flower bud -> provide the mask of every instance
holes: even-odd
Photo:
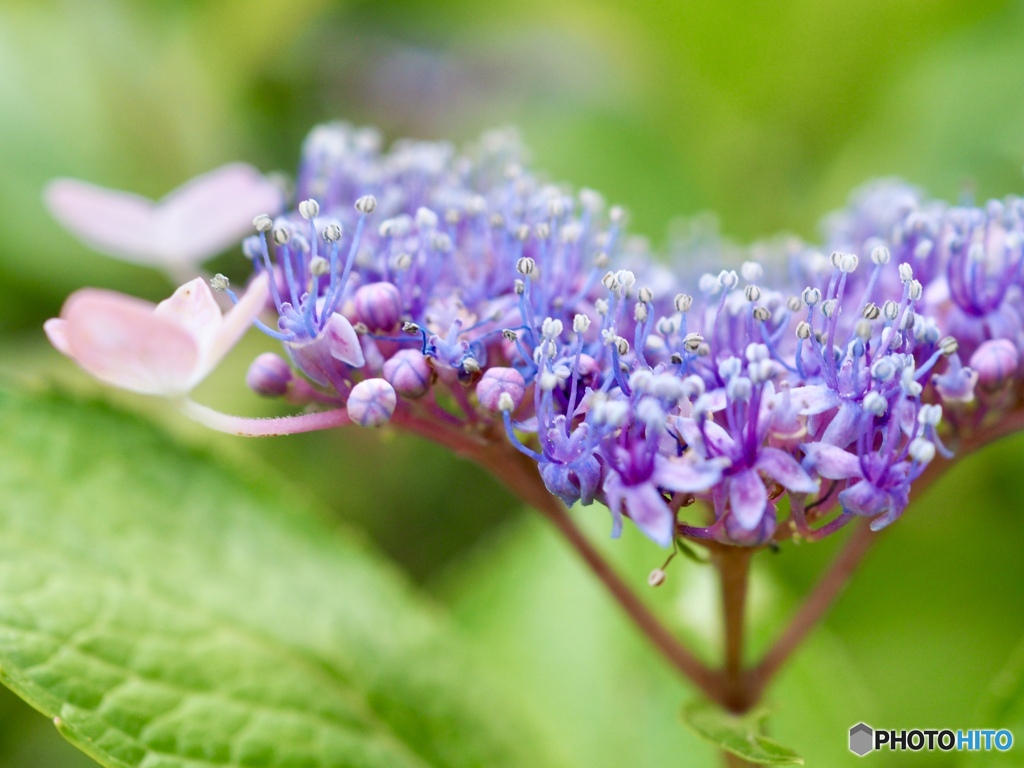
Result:
[[[983,342],[972,355],[968,366],[978,374],[978,381],[983,387],[990,388],[998,387],[1010,378],[1016,375],[1020,360],[1019,353],[1015,345],[1007,339],[996,339]]]
[[[264,397],[278,397],[286,394],[293,377],[292,371],[288,363],[279,355],[272,353],[265,353],[258,356],[251,364],[246,375],[246,382],[250,389],[257,394]]]
[[[402,312],[402,297],[396,286],[388,282],[377,282],[362,286],[355,292],[354,299],[355,314],[358,320],[366,324],[370,330],[390,330],[399,322]]]
[[[392,386],[398,395],[407,398],[413,399],[421,397],[429,390],[433,375],[432,369],[424,355],[418,349],[404,349],[397,352],[383,364],[383,376]]]
[[[349,396],[346,407],[349,416],[353,422],[365,427],[378,427],[388,422],[393,414],[397,403],[397,395],[392,385],[382,378],[372,378],[357,383],[353,388]]]
[[[524,396],[526,387],[525,382],[521,374],[513,368],[501,367],[494,367],[485,372],[476,386],[476,395],[481,406],[490,411],[497,412],[504,410],[513,410],[519,406]],[[512,400],[512,409],[500,408],[502,395],[506,395]]]

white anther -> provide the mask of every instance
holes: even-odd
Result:
[[[891,256],[889,249],[883,245],[878,245],[873,248],[870,254],[871,261],[876,265],[884,265],[890,262]]]
[[[639,302],[634,306],[634,320],[638,323],[645,323],[648,317],[648,310],[646,304]]]
[[[425,207],[419,207],[416,211],[414,219],[418,229],[423,230],[435,229],[438,224],[438,215],[432,210]]]
[[[652,289],[646,286],[639,288],[637,296],[639,301],[646,303],[651,303],[654,299],[654,295]]]
[[[482,195],[474,195],[466,201],[465,208],[466,213],[471,216],[477,216],[483,214],[487,209],[487,201]]]
[[[867,341],[871,336],[871,325],[869,321],[865,319],[860,319],[855,323],[854,332],[855,336],[863,341]]]
[[[315,218],[319,213],[320,207],[317,201],[311,198],[302,201],[299,203],[298,208],[300,214],[304,219],[309,220]]]
[[[926,404],[921,406],[918,416],[918,422],[923,426],[928,426],[935,427],[940,423],[942,416],[942,406],[938,404]]]
[[[759,384],[769,380],[776,374],[776,368],[773,360],[767,359],[763,359],[748,365],[748,376],[754,384]]]
[[[739,278],[735,270],[722,270],[719,274],[717,279],[720,286],[725,289],[728,290],[735,288],[739,281]]]
[[[629,270],[620,270],[615,273],[615,280],[618,286],[626,290],[630,288],[635,284],[636,280],[635,274]]]
[[[502,392],[498,398],[497,405],[499,412],[512,412],[515,408],[515,404],[510,392]]]
[[[551,391],[558,385],[558,377],[552,371],[544,371],[538,378],[538,383],[542,391]]]
[[[589,211],[594,212],[601,210],[604,205],[604,201],[602,195],[596,191],[592,189],[584,187],[579,190],[578,195],[581,204],[583,208]]]
[[[577,222],[569,222],[561,227],[559,231],[559,238],[562,243],[569,244],[578,242],[583,233],[582,226]]]
[[[564,201],[560,198],[556,197],[549,200],[547,205],[549,217],[560,218],[565,212],[565,206]]]
[[[606,268],[610,261],[609,255],[606,252],[602,251],[598,252],[594,258],[594,266],[599,269]]]
[[[941,350],[943,355],[949,356],[955,353],[958,348],[958,343],[956,339],[950,335],[941,339],[939,343],[939,347]]]
[[[542,222],[535,225],[534,232],[538,240],[546,240],[550,237],[551,231],[550,225],[545,222]]]
[[[601,278],[602,285],[606,288],[611,291],[616,289],[617,285],[615,277],[615,273],[609,271]]]
[[[218,273],[210,279],[210,286],[213,291],[218,292],[226,292],[230,286],[230,281],[226,276],[220,273]]]
[[[377,203],[376,198],[372,195],[365,195],[358,198],[355,203],[355,208],[360,214],[367,215],[371,213],[375,210]]]
[[[676,375],[667,373],[661,373],[653,376],[649,389],[651,395],[668,402],[674,402],[679,400],[684,395],[684,391],[682,381]]]
[[[909,282],[908,287],[908,295],[911,300],[919,300],[923,294],[923,287],[920,281],[914,279]]]
[[[744,354],[747,361],[751,363],[763,361],[770,357],[770,352],[766,344],[758,343],[752,343],[747,345]]]
[[[913,278],[913,267],[908,263],[901,263],[898,268],[898,272],[900,279],[903,284],[909,283]]]
[[[519,278],[514,281],[514,292],[518,295],[523,295],[525,291],[525,282]]]
[[[746,261],[741,265],[740,274],[744,280],[750,283],[755,283],[763,278],[764,272],[762,265],[754,261]]]
[[[623,356],[628,353],[629,349],[629,345],[626,339],[620,336],[616,336],[613,342],[617,351],[620,356]]]
[[[757,285],[747,285],[744,292],[745,297],[748,302],[755,302],[759,300],[761,296],[761,291]]]
[[[699,397],[705,393],[706,389],[703,379],[699,376],[693,374],[682,379],[683,395],[691,400]]]
[[[770,310],[763,306],[757,306],[753,308],[752,313],[754,319],[760,322],[765,322],[769,320],[771,316]]]
[[[618,224],[622,223],[625,217],[625,210],[620,206],[612,206],[609,211],[609,219],[612,224]]]
[[[914,257],[923,261],[929,257],[934,250],[934,243],[930,240],[921,240],[914,248]]]
[[[719,376],[724,379],[728,380],[738,375],[742,370],[742,362],[738,357],[730,356],[721,360],[718,365]]]
[[[857,268],[859,263],[859,259],[857,255],[852,253],[841,253],[840,255],[838,267],[842,273],[853,273]]]
[[[272,234],[274,241],[277,245],[284,245],[288,243],[291,238],[291,233],[288,227],[280,226],[274,229]]]
[[[738,402],[744,402],[750,399],[752,391],[752,383],[750,379],[742,376],[736,376],[729,380],[726,386],[726,392],[727,396],[731,401]]]
[[[604,424],[615,427],[622,426],[627,420],[629,413],[629,407],[628,403],[617,400],[604,399],[599,401],[594,405],[592,410],[594,421],[599,424]]]
[[[688,333],[683,340],[683,348],[688,352],[692,353],[697,352],[699,347],[704,341],[703,337],[697,333]]]
[[[808,287],[803,290],[802,297],[803,302],[809,307],[815,306],[821,299],[821,291],[817,288],[812,288]]]
[[[526,276],[532,275],[536,269],[536,264],[535,260],[529,257],[522,257],[517,260],[516,269],[519,274]]]
[[[865,396],[863,400],[863,407],[865,411],[879,417],[883,416],[888,408],[888,402],[885,397],[875,391],[870,391]]]
[[[901,373],[901,388],[905,395],[912,397],[918,397],[921,393],[923,389],[922,385],[914,379],[915,369],[913,365],[909,365],[904,367]]]
[[[462,367],[465,372],[472,374],[480,372],[481,367],[478,361],[472,357],[467,357],[462,360]]]
[[[659,586],[664,583],[666,576],[665,571],[659,568],[655,568],[650,573],[647,580],[648,585],[653,588]]]
[[[913,461],[923,465],[929,463],[934,459],[936,452],[936,447],[934,443],[924,438],[918,437],[913,440],[908,447],[908,454]]]
[[[693,301],[693,297],[687,294],[679,293],[674,298],[673,304],[676,311],[682,313],[686,313],[692,305]]]
[[[878,319],[881,314],[881,309],[873,303],[869,303],[863,308],[862,315],[864,319],[872,321]]]
[[[330,264],[328,260],[322,257],[318,256],[311,259],[309,267],[311,274],[315,277],[320,277],[329,274],[330,270]]]
[[[561,334],[563,330],[563,324],[561,320],[549,317],[547,317],[542,324],[541,330],[542,334],[545,338],[553,340],[558,338]]]
[[[636,412],[637,418],[650,429],[655,430],[660,430],[664,429],[666,416],[665,412],[656,399],[649,397],[643,397],[637,405]]]
[[[798,339],[806,340],[810,338],[812,333],[812,329],[810,325],[807,321],[800,321],[796,327],[796,335]]]
[[[327,242],[331,243],[340,241],[343,233],[342,227],[336,223],[332,223],[324,227],[322,234],[323,239]]]
[[[698,289],[703,293],[709,295],[716,295],[722,288],[721,284],[716,276],[709,273],[703,273],[698,280]]]
[[[882,313],[887,320],[892,321],[896,319],[899,311],[899,305],[894,301],[888,300],[884,302],[882,309]]]
[[[607,299],[597,299],[594,303],[595,310],[599,316],[603,317],[607,315],[609,310],[609,303]]]
[[[421,330],[420,326],[416,323],[409,321],[403,322],[402,328],[403,332],[413,335],[419,334]]]
[[[392,263],[393,268],[398,271],[404,271],[410,268],[413,260],[411,255],[407,253],[400,253],[393,258]]]
[[[827,318],[831,318],[834,314],[838,306],[838,303],[836,299],[829,299],[822,303],[822,312]]]
[[[658,319],[656,326],[657,332],[662,336],[667,338],[673,335],[678,331],[679,327],[678,321],[674,318],[668,317],[662,317]]]
[[[453,248],[452,240],[448,234],[443,232],[436,232],[431,239],[431,244],[436,251],[443,253],[451,252]]]
[[[792,312],[798,312],[801,308],[801,302],[799,297],[792,295],[786,298],[786,305],[788,309]]]
[[[650,369],[644,368],[640,368],[633,372],[629,378],[629,385],[631,389],[642,393],[646,393],[651,385],[654,375]]]
[[[896,372],[896,366],[892,360],[886,356],[875,361],[871,367],[871,375],[877,380],[881,382],[888,382],[893,378]]]
[[[253,220],[253,225],[259,233],[260,232],[264,233],[271,230],[274,225],[270,216],[266,214],[258,214]]]
[[[591,319],[586,314],[575,314],[573,321],[573,330],[578,334],[586,333],[591,324]]]

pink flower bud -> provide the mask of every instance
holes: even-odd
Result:
[[[288,363],[279,355],[272,353],[265,353],[258,356],[249,367],[246,377],[246,383],[256,394],[266,397],[278,397],[286,394],[292,379],[292,372]]]
[[[383,376],[393,387],[397,393],[406,398],[418,398],[425,394],[431,385],[432,371],[425,357],[418,349],[405,349],[397,352],[383,364]]]
[[[393,387],[386,380],[379,378],[373,378],[362,381],[354,386],[349,396],[346,407],[349,416],[353,422],[365,427],[378,427],[388,422],[394,412],[397,402],[397,396]]]
[[[401,295],[396,287],[388,282],[377,282],[360,287],[356,292],[354,298],[355,311],[357,319],[365,324],[371,330],[390,330],[401,320],[402,306]]]
[[[1019,364],[1019,354],[1013,343],[1006,339],[996,339],[983,342],[970,358],[969,366],[977,373],[979,383],[986,388],[996,388],[1016,374]]]
[[[483,407],[490,411],[497,412],[502,410],[498,402],[503,394],[509,394],[516,409],[523,400],[525,392],[525,382],[521,374],[513,368],[496,367],[486,371],[476,387],[476,392],[478,400]]]

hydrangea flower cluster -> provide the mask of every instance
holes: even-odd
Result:
[[[257,216],[244,248],[277,319],[256,325],[282,343],[287,359],[267,352],[252,363],[247,383],[258,394],[334,408],[360,426],[413,425],[423,434],[464,435],[469,457],[475,445],[520,452],[532,460],[546,489],[567,504],[607,504],[616,536],[626,518],[663,547],[681,536],[755,547],[788,536],[817,540],[861,516],[880,529],[901,516],[915,481],[947,442],[1016,406],[1023,335],[1021,281],[1024,201],[1012,198],[980,208],[944,206],[897,182],[882,182],[856,193],[848,209],[827,219],[822,248],[791,242],[753,249],[714,272],[695,275],[684,260],[669,270],[623,232],[624,214],[590,189],[573,193],[526,170],[515,135],[498,131],[461,153],[447,143],[402,141],[385,151],[376,132],[339,123],[317,127],[305,143],[292,213]],[[233,295],[226,279],[218,275],[212,286]],[[333,419],[303,422],[313,428],[341,423]]]

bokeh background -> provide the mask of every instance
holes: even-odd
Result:
[[[172,288],[160,274],[97,256],[61,231],[41,206],[41,188],[50,177],[73,176],[158,197],[192,176],[234,159],[286,173],[296,166],[301,139],[316,122],[338,118],[379,127],[388,136],[470,140],[487,127],[517,125],[537,166],[558,180],[598,189],[630,211],[631,228],[665,251],[678,217],[694,218],[742,242],[786,230],[813,239],[819,218],[870,177],[900,175],[943,199],[980,199],[1024,192],[1024,3],[999,0],[736,1],[566,0],[344,2],[268,0],[3,0],[0,20],[0,377],[17,385],[101,393],[48,346],[40,328],[73,289],[92,284],[162,299]],[[183,439],[209,445],[237,460],[273,466],[302,494],[319,498],[342,519],[361,528],[455,615],[514,695],[522,698],[581,765],[714,765],[711,753],[682,729],[676,713],[690,693],[646,651],[560,545],[487,476],[412,437],[352,431],[248,442],[198,432],[176,419],[163,404],[105,391],[101,395],[150,414]],[[1018,726],[1015,753],[992,762],[1024,765],[1024,696],[1013,670],[1024,671],[1024,439],[1017,438],[959,464],[886,535],[835,610],[773,691],[775,736],[819,766],[850,762],[844,730],[859,720],[886,727],[995,727],[999,720]],[[764,641],[827,561],[837,541],[760,557],[753,610],[758,636]],[[0,693],[0,765],[15,768],[90,765],[60,740],[52,726],[7,693]],[[697,565],[676,564],[657,598],[673,624],[710,653],[717,629],[710,575]],[[241,385],[246,365],[268,343],[253,337],[200,392],[200,399],[241,414],[275,413]],[[651,546],[629,537],[614,553],[637,584],[661,557]],[[976,765],[956,755],[920,755],[891,764]],[[226,253],[213,266],[242,280],[246,264],[239,253]],[[593,533],[604,539],[607,520],[593,509]]]

